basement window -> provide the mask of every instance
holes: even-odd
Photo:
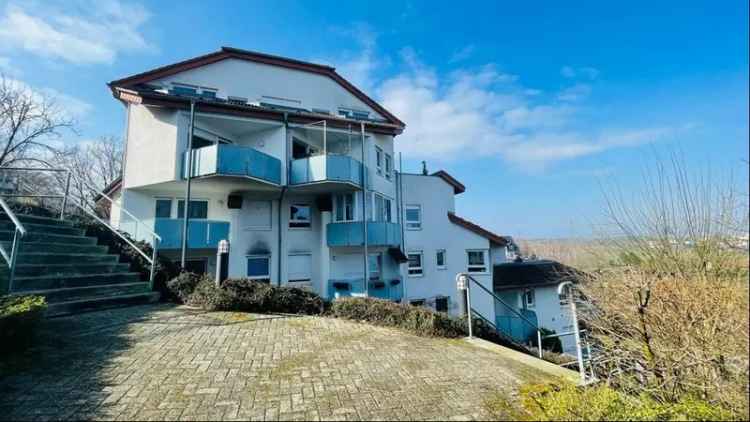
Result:
[[[247,278],[254,280],[265,280],[270,281],[270,255],[252,255],[247,257]]]

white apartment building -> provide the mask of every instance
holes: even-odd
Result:
[[[394,138],[404,131],[405,124],[327,66],[226,47],[216,52],[114,81],[109,84],[112,93],[126,108],[125,154],[123,176],[107,193],[117,198],[110,222],[138,239],[149,239],[130,214],[160,235],[159,252],[176,260],[180,260],[184,214],[188,211],[187,267],[195,271],[214,272],[217,243],[224,238],[230,242],[228,276],[266,280],[283,286],[306,287],[328,298],[365,295],[425,305],[453,313],[459,310],[455,279],[457,272],[468,272],[491,291],[494,264],[508,261],[509,238],[499,236],[455,215],[455,197],[466,189],[445,171],[429,174],[401,174],[395,169]],[[471,306],[493,322],[495,317],[491,296],[476,293]],[[189,206],[184,206],[188,176],[191,188]]]

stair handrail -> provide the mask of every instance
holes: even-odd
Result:
[[[110,209],[115,205],[135,221],[136,225],[136,234],[138,229],[139,225],[143,225],[147,232],[152,238],[152,255],[150,257],[130,239],[123,235],[121,231],[115,228],[109,223],[105,221],[98,216],[91,210],[76,201],[70,201],[77,207],[103,225],[123,240],[144,258],[150,265],[149,283],[150,289],[153,289],[157,259],[157,255],[158,243],[161,242],[162,238],[128,210],[118,204],[102,190],[92,186],[86,181],[76,176],[68,169],[61,168],[5,167],[0,167],[0,170],[21,171],[32,171],[66,173],[65,191],[63,195],[38,195],[32,194],[12,195],[0,194],[0,200],[2,196],[13,196],[57,198],[62,198],[62,204],[59,219],[64,221],[68,199],[70,196],[70,183],[73,178],[78,182],[82,184],[96,193],[96,195],[109,201]],[[4,251],[0,251],[6,259]],[[9,292],[11,284],[13,283],[9,283]],[[7,207],[6,203],[3,208]]]
[[[481,288],[485,292],[508,309],[516,316],[524,322],[530,325],[536,331],[537,337],[537,341],[538,357],[541,359],[543,355],[541,327],[529,320],[521,314],[513,307],[508,304],[494,293],[488,289],[468,273],[459,273],[456,278],[464,277],[468,280],[467,287],[468,288],[471,283],[472,282]],[[469,313],[469,323],[471,326],[471,310]],[[467,294],[468,294],[469,289],[467,289]],[[485,320],[486,318],[480,315]]]
[[[27,231],[23,225],[18,219],[15,214],[5,201],[0,196],[0,205],[13,223],[15,227],[11,250],[9,255],[0,242],[0,253],[8,265],[9,269],[8,285],[7,289],[9,294],[12,291],[17,257],[20,246],[20,240],[26,235]]]

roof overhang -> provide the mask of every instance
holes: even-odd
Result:
[[[162,107],[189,110],[192,102],[196,104],[199,111],[207,113],[228,114],[245,117],[282,121],[286,118],[289,123],[309,124],[326,120],[327,124],[333,127],[344,129],[363,126],[370,132],[385,134],[394,136],[402,133],[403,127],[392,123],[356,120],[324,114],[300,111],[282,110],[248,104],[241,105],[198,98],[193,98],[162,93],[150,90],[143,90],[113,87],[112,92],[115,98],[127,103],[158,107]]]
[[[483,228],[480,226],[458,216],[451,212],[448,212],[448,217],[451,222],[466,229],[486,238],[491,242],[499,246],[506,246],[508,243],[507,239],[488,230]]]
[[[466,189],[464,185],[445,171],[444,170],[440,170],[431,174],[434,176],[439,177],[454,188],[454,193],[455,195],[463,193]]]

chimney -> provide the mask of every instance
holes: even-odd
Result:
[[[427,168],[426,161],[422,161],[422,174],[426,176],[428,173]]]

